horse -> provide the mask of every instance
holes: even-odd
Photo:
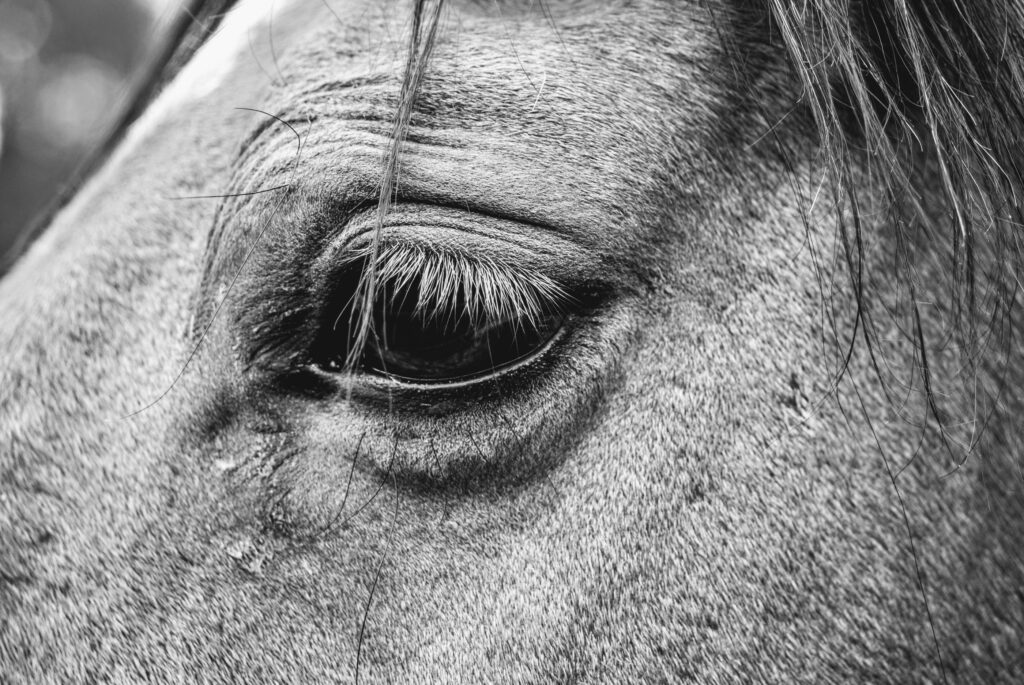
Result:
[[[1019,316],[1024,15],[1002,0],[646,0],[605,2],[437,0],[241,0],[191,3],[103,156],[0,282],[0,679],[5,682],[714,683],[755,682],[1020,682],[1024,677],[1022,364]]]

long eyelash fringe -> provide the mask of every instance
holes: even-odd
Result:
[[[413,313],[427,322],[450,324],[465,320],[476,327],[511,322],[518,327],[540,326],[544,316],[561,310],[573,300],[560,284],[545,275],[506,264],[499,265],[486,256],[469,256],[457,251],[402,244],[383,244],[379,248],[376,259],[378,301],[388,300],[392,306],[407,304],[410,297],[414,297]],[[346,261],[351,263],[366,262],[371,256],[370,247],[352,253]],[[360,312],[352,311],[352,318],[358,317]]]

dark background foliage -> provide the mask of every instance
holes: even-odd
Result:
[[[0,197],[0,259],[10,249],[19,234],[46,208],[75,169],[102,140],[132,89],[132,79],[146,63],[160,27],[170,16],[176,0],[0,0]]]

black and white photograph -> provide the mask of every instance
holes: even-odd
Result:
[[[446,685],[1021,684],[1024,680],[1024,11],[1021,0],[0,0],[0,684],[309,683]]]

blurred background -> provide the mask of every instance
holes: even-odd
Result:
[[[0,0],[0,261],[26,226],[48,206],[75,169],[101,141],[125,104],[135,76],[142,71],[159,44],[159,33],[168,23],[181,0]]]

